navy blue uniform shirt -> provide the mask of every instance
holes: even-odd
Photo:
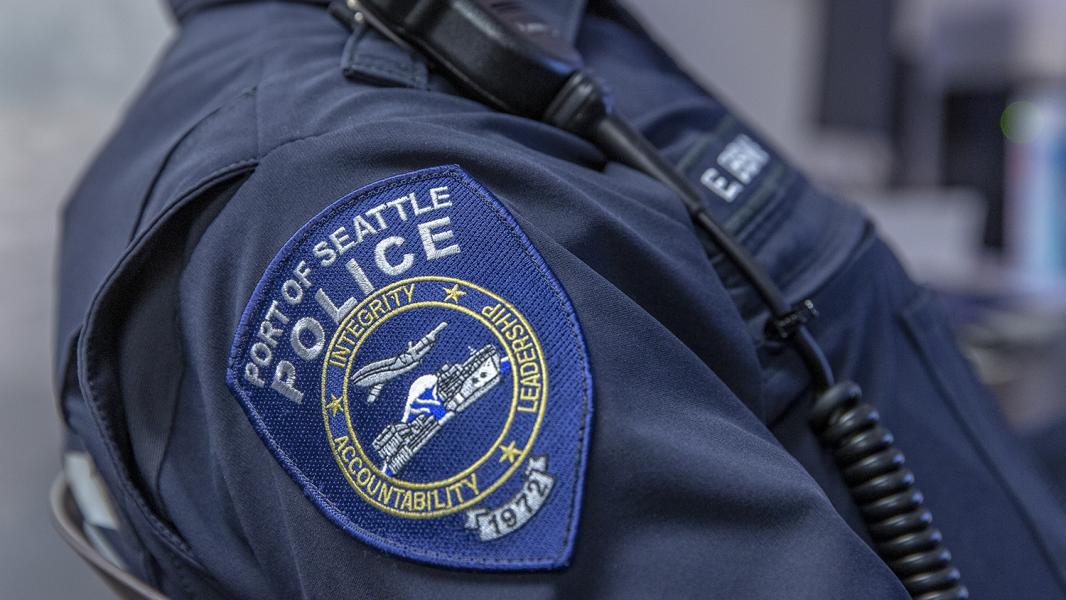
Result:
[[[92,453],[122,518],[119,552],[131,570],[176,598],[907,598],[903,587],[872,549],[840,474],[807,426],[810,381],[797,355],[763,339],[766,312],[732,267],[719,257],[708,257],[681,202],[656,181],[606,158],[584,140],[534,121],[497,112],[462,95],[421,60],[370,30],[340,26],[319,3],[171,1],[181,30],[64,211],[55,375],[71,443]],[[895,435],[975,599],[1066,598],[1066,528],[1061,514],[955,346],[936,296],[911,282],[860,211],[816,189],[718,101],[686,76],[623,11],[610,1],[542,0],[534,9],[576,42],[587,63],[614,91],[618,109],[704,190],[709,209],[764,263],[792,302],[812,296],[822,315],[811,327],[840,376],[858,381]],[[374,379],[378,371],[403,378],[410,363],[454,351],[456,366],[488,365],[535,408],[549,407],[529,456],[502,441],[472,479],[437,489],[442,494],[387,496],[385,482],[368,493],[347,436],[322,433],[343,423],[303,370],[278,370],[283,351],[322,359],[320,339],[336,352],[343,328],[320,316],[288,345],[299,316],[312,309],[310,283],[358,234],[379,236],[352,253],[375,285],[409,268],[423,287],[365,287],[356,270],[330,272],[334,285],[379,294],[381,311],[415,300],[438,276],[442,295],[382,326],[374,360],[347,379],[360,407],[408,407],[351,425],[382,458],[373,477],[426,476],[467,449],[433,450],[467,427],[496,418],[481,388],[448,388],[446,365],[401,389]],[[530,354],[489,332],[511,310],[538,333],[553,396],[523,396]],[[467,518],[410,518],[439,505],[442,513],[484,496]],[[506,423],[524,440],[538,433],[517,414]],[[419,444],[385,435],[423,427]],[[344,308],[336,287],[325,290],[336,311]],[[313,424],[294,417],[304,408],[316,410]],[[286,318],[266,317],[273,297]],[[497,491],[487,495],[485,477],[499,477]],[[482,315],[456,308],[477,299]],[[283,304],[297,295],[306,300],[297,310]],[[491,379],[490,394],[511,393]]]

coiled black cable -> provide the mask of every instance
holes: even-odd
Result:
[[[932,517],[900,450],[895,447],[893,435],[880,423],[880,415],[874,407],[862,401],[859,385],[849,381],[837,382],[824,353],[805,325],[806,319],[802,310],[791,307],[768,275],[745,248],[715,222],[705,210],[699,194],[687,179],[661,157],[655,148],[623,120],[607,111],[587,135],[609,156],[654,177],[681,197],[693,219],[752,286],[770,310],[771,320],[767,331],[776,331],[797,350],[811,374],[817,394],[810,416],[811,427],[824,445],[832,452],[852,498],[859,508],[877,552],[901,581],[914,600],[960,600],[970,597],[943,541],[941,533],[932,524]],[[806,310],[813,312],[813,304],[806,300]]]
[[[862,402],[860,387],[851,381],[841,381],[818,395],[811,412],[810,424],[822,442],[831,450],[853,499],[858,506],[879,554],[902,581],[911,596],[917,600],[960,600],[970,597],[958,570],[952,565],[950,552],[945,548],[940,531],[933,526],[931,512],[923,506],[923,494],[916,488],[914,474],[906,468],[904,456],[894,445],[894,437],[880,422],[880,415],[872,405]]]

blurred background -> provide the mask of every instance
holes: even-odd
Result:
[[[1050,0],[630,0],[628,4],[687,68],[772,141],[817,182],[864,206],[903,258],[913,276],[945,294],[965,350],[997,394],[1012,425],[1035,447],[1066,430],[1066,243],[1066,1]],[[10,598],[110,598],[105,589],[53,532],[47,508],[47,488],[59,468],[59,428],[51,395],[51,327],[58,214],[63,199],[174,31],[162,4],[140,0],[96,0],[89,5],[0,0],[0,278],[4,283],[0,329],[8,339],[0,347],[0,592]]]

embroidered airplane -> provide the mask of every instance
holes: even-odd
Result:
[[[423,357],[432,350],[441,331],[447,326],[447,322],[442,322],[416,342],[409,342],[406,350],[395,356],[372,362],[359,369],[351,376],[350,381],[357,386],[369,389],[367,399],[367,404],[373,404],[378,398],[386,383],[418,367]]]

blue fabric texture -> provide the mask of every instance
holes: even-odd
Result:
[[[268,266],[241,319],[231,352],[228,382],[263,441],[321,511],[342,528],[367,543],[409,558],[445,566],[490,569],[558,568],[569,560],[577,525],[591,418],[592,384],[582,333],[566,294],[505,207],[460,169],[451,165],[397,176],[355,191],[331,205],[297,232]]]
[[[766,310],[728,261],[701,240],[681,200],[653,179],[604,157],[588,141],[533,120],[502,114],[465,96],[423,61],[369,29],[354,37],[317,2],[173,0],[181,29],[65,208],[59,269],[56,380],[68,434],[91,454],[116,502],[123,562],[173,598],[326,598],[510,600],[561,598],[907,599],[907,591],[875,552],[841,474],[809,428],[809,375],[797,355],[764,337]],[[856,381],[892,430],[974,598],[1060,598],[1066,596],[1066,518],[956,347],[937,298],[911,280],[859,210],[805,180],[763,135],[685,74],[613,0],[540,0],[534,6],[572,35],[587,65],[613,89],[616,107],[704,192],[704,200],[794,302],[810,296],[822,315],[810,325],[838,376]],[[383,477],[426,485],[479,461],[505,426],[506,386],[531,374],[516,315],[524,317],[543,349],[548,392],[542,425],[526,455],[518,421],[476,476],[504,482],[476,502],[448,514],[408,520],[371,504],[359,489],[400,513],[454,508],[471,498],[465,485],[420,496],[383,492]],[[322,397],[323,368],[336,355],[345,377],[326,369],[327,389],[348,382],[347,401]],[[472,359],[487,375],[475,382],[450,370]],[[590,429],[582,387],[590,371],[596,396]],[[578,321],[583,343],[569,333]]]

